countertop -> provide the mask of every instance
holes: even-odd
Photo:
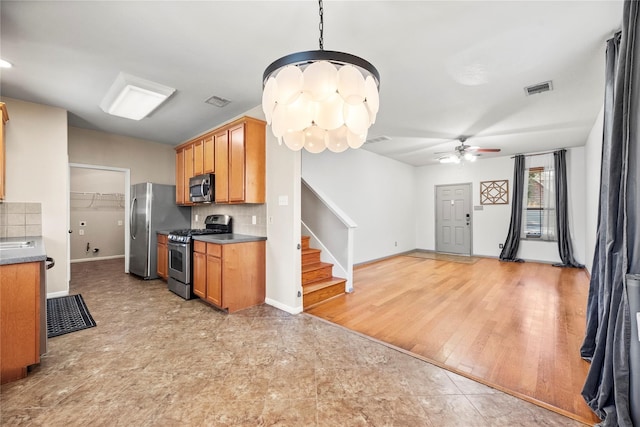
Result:
[[[0,249],[0,265],[4,265],[21,263],[46,261],[46,252],[42,236],[26,236],[28,237],[8,238],[0,238],[0,243],[7,242],[25,242],[23,241],[33,242],[33,247],[12,249]]]
[[[210,243],[223,244],[229,244],[251,242],[261,241],[265,241],[268,239],[265,237],[239,234],[233,233],[228,234],[216,234],[206,235],[192,236],[193,240],[201,241]]]

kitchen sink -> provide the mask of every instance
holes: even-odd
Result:
[[[0,250],[18,249],[29,248],[34,248],[36,242],[32,241],[10,241],[8,242],[0,242]]]

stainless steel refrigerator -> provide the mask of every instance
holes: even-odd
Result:
[[[152,279],[157,278],[157,232],[190,228],[191,216],[191,207],[176,206],[175,186],[151,183],[141,183],[132,185],[131,190],[130,215],[130,239],[129,272],[146,279]]]

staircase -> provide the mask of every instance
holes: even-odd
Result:
[[[310,236],[301,236],[302,264],[303,310],[305,310],[328,300],[334,297],[345,293],[345,287],[346,279],[333,277],[333,264],[321,262],[320,258],[321,250],[308,247]]]

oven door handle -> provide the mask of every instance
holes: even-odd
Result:
[[[188,244],[186,243],[179,243],[173,242],[169,242],[168,241],[167,246],[170,251],[171,249],[175,250],[186,249],[188,248]]]

